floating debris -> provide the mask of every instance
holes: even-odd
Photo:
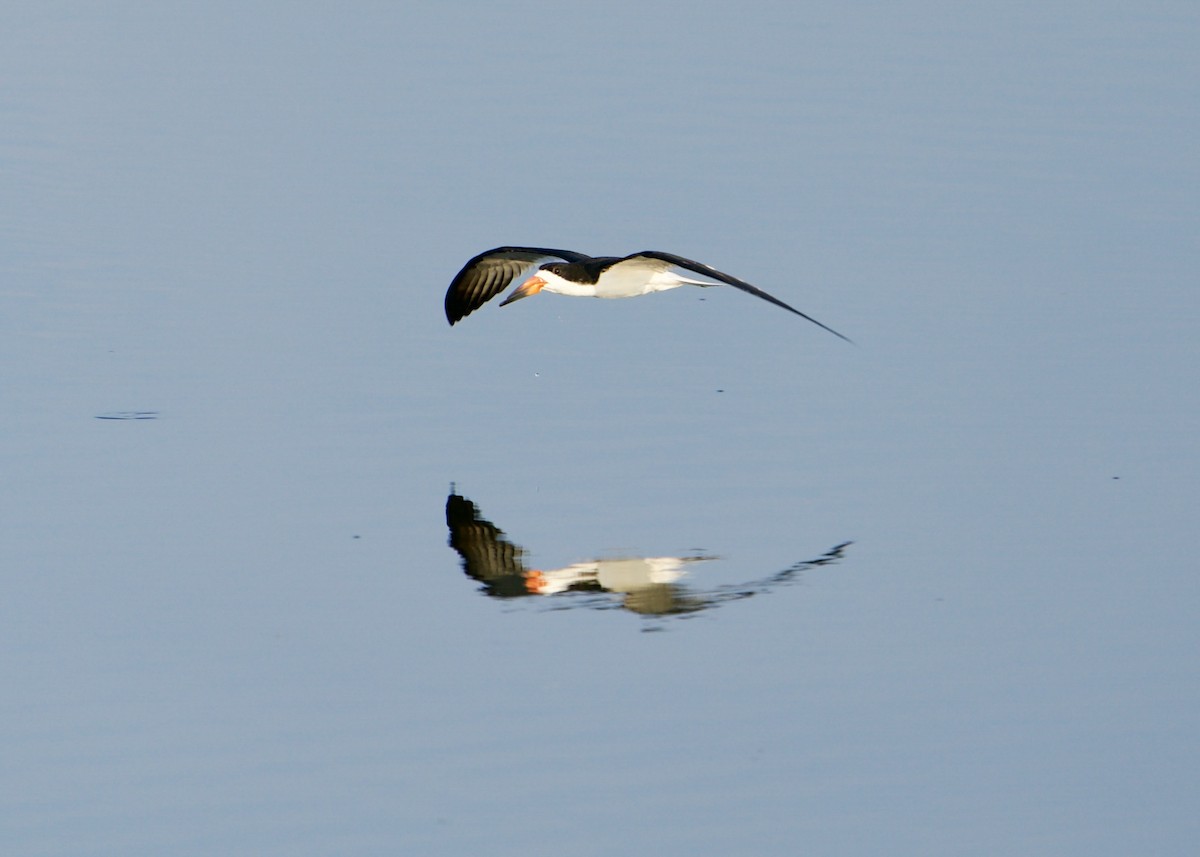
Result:
[[[96,415],[95,418],[105,420],[152,420],[157,419],[159,412],[155,411],[118,411]]]

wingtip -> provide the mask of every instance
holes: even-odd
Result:
[[[834,329],[812,317],[790,306],[779,301],[775,301],[785,308],[822,329],[832,334],[842,340],[852,345],[858,345],[853,340]],[[768,296],[768,300],[773,300]]]

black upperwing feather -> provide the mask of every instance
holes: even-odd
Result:
[[[470,576],[485,581],[508,575],[518,575],[526,569],[521,559],[525,551],[506,538],[504,531],[482,517],[473,501],[452,492],[447,498],[446,509],[446,520],[449,533],[449,543],[460,555],[465,569]]]
[[[573,251],[545,248],[517,247],[506,246],[493,249],[477,255],[468,261],[451,282],[445,297],[445,310],[448,321],[452,326],[508,287],[519,274],[544,260],[557,258],[569,262],[586,262],[590,257]]]
[[[764,291],[742,280],[720,271],[708,265],[674,254],[658,251],[643,251],[627,258],[631,259],[641,257],[659,260],[727,284],[758,297],[796,314],[847,342],[853,342],[849,338]]]

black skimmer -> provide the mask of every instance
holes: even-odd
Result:
[[[525,273],[537,266],[533,276],[528,277],[502,302],[501,306],[543,291],[570,296],[609,298],[634,297],[687,285],[706,287],[727,284],[772,303],[805,319],[849,342],[847,337],[757,287],[705,264],[666,252],[646,251],[623,257],[591,257],[574,251],[525,247],[499,247],[474,256],[454,278],[446,294],[445,309],[449,323],[453,325],[494,297]],[[707,278],[702,281],[686,274]]]
[[[796,581],[804,571],[839,562],[850,542],[841,543],[815,559],[795,563],[787,569],[756,580],[720,586],[706,590],[685,585],[692,564],[714,560],[717,556],[701,554],[679,557],[649,557],[601,558],[550,570],[530,568],[525,561],[526,551],[508,539],[505,532],[483,517],[476,505],[451,486],[445,509],[450,545],[460,556],[462,569],[467,575],[483,584],[483,591],[492,597],[503,599],[519,597],[609,593],[619,596],[620,606],[637,613],[659,615],[690,613],[771,591],[776,587]],[[569,605],[595,609],[608,609],[610,603],[587,600]]]

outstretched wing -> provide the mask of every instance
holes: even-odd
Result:
[[[626,258],[631,259],[641,258],[658,260],[732,286],[783,308],[803,318],[848,342],[853,342],[842,334],[762,290],[740,279],[720,271],[708,265],[673,254],[659,251],[645,251]]]
[[[515,247],[500,247],[482,253],[469,260],[451,282],[445,298],[445,308],[447,319],[452,326],[504,290],[522,273],[546,260],[555,259],[571,262],[583,262],[591,257],[571,251],[545,248]]]
[[[463,572],[484,584],[490,594],[501,597],[508,597],[528,595],[525,583],[526,566],[522,560],[524,550],[507,539],[504,532],[482,516],[472,501],[452,491],[446,502],[446,521],[449,532],[449,545],[460,555]]]

